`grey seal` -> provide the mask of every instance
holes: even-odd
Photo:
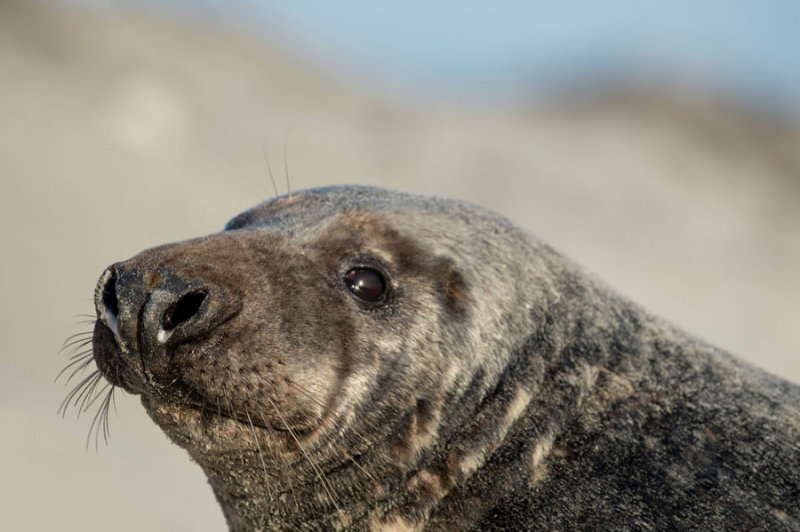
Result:
[[[269,200],[237,216],[218,234],[150,249],[105,270],[94,293],[97,313],[91,356],[100,372],[77,393],[92,397],[99,379],[139,396],[149,416],[203,468],[232,530],[800,530],[800,387],[750,366],[659,319],[619,295],[542,242],[500,216],[471,204],[365,187],[347,186],[307,190]]]

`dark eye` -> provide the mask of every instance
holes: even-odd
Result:
[[[354,268],[347,272],[344,278],[344,282],[352,293],[361,299],[368,302],[376,302],[382,299],[386,291],[386,283],[382,275],[372,269]]]

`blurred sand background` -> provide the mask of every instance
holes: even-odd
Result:
[[[273,194],[264,155],[284,193],[284,161],[288,161],[292,189],[343,183],[371,184],[465,199],[497,210],[537,234],[652,311],[778,375],[800,383],[800,126],[796,117],[743,108],[704,90],[608,87],[602,91],[494,105],[451,104],[390,97],[297,57],[289,46],[212,23],[133,10],[98,9],[60,3],[0,0],[0,151],[2,278],[0,357],[0,530],[162,531],[223,530],[225,523],[200,470],[148,420],[136,399],[119,394],[110,445],[83,450],[91,416],[59,418],[55,412],[66,391],[63,382],[52,382],[67,358],[57,352],[66,336],[89,328],[75,315],[92,313],[91,293],[103,268],[146,247],[218,231],[230,217]]]

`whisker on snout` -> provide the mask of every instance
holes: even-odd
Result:
[[[88,412],[93,406],[97,405],[97,409],[91,421],[86,440],[86,449],[88,450],[94,433],[95,449],[99,449],[100,437],[107,445],[110,435],[109,412],[112,407],[116,410],[114,393],[117,388],[105,380],[99,369],[95,368],[68,391],[66,396],[59,406],[57,413],[65,418],[68,409],[73,408],[77,410],[76,417],[80,418],[82,414]],[[75,378],[89,369],[95,361],[93,349],[91,345],[93,340],[93,330],[77,332],[69,336],[64,342],[59,352],[67,352],[68,361],[55,377],[54,382],[62,378],[65,374],[69,373],[65,379],[65,385],[69,384]],[[87,318],[86,323],[95,323],[92,315],[79,315]]]

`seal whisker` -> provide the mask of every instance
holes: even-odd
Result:
[[[298,383],[293,379],[289,379],[287,382],[291,385],[295,386],[302,394],[311,400],[316,404],[324,409],[328,407],[320,400],[309,390],[305,387]],[[366,438],[352,426],[351,428],[354,432],[365,441],[368,442],[367,438]],[[377,430],[377,428],[371,421],[366,423],[367,428]]]
[[[102,378],[102,374],[97,377],[88,387],[80,405],[80,412],[86,412],[98,399],[110,384]],[[105,382],[106,384],[98,390],[96,388],[101,382]]]
[[[91,423],[89,429],[86,442],[86,450],[88,451],[92,433],[95,432],[95,450],[99,450],[99,443],[100,433],[102,429],[104,443],[108,445],[108,439],[110,435],[108,415],[111,402],[113,401],[113,396],[115,387],[108,382],[98,393],[98,397],[108,390]]]
[[[228,417],[232,420],[237,420],[239,419],[234,409],[231,401],[229,397],[226,400],[228,404],[228,410],[229,414]],[[240,463],[243,468],[245,467],[245,451],[243,448],[239,450],[239,455]]]
[[[82,360],[86,358],[94,358],[93,348],[83,349],[85,350],[78,350],[81,348],[76,348],[73,353],[69,355],[68,360],[73,361],[78,360]]]
[[[58,411],[64,417],[69,404],[74,400],[73,406],[77,406],[80,401],[82,396],[94,385],[96,385],[97,381],[101,380],[102,376],[99,370],[95,370],[87,376],[70,391],[60,405]],[[79,409],[77,417],[80,417],[81,412]]]
[[[90,336],[89,338],[80,338],[73,340],[69,343],[63,346],[60,351],[62,352],[72,348],[75,350],[79,350],[91,344],[93,340]]]
[[[77,374],[84,370],[94,359],[92,350],[88,348],[88,350],[80,352],[70,357],[70,362],[63,368],[59,372],[53,382],[57,382],[60,377],[74,366],[77,366],[65,380],[65,385],[69,383],[75,376]]]
[[[275,441],[274,440],[274,430],[272,426],[268,423],[262,409],[266,406],[259,400],[256,404],[258,414],[262,421],[261,427],[267,431],[270,435],[270,439],[265,442],[268,447],[267,447],[270,454],[274,454],[275,449],[274,448]]]
[[[275,198],[279,195],[276,183],[269,162],[266,151],[266,147],[262,144],[262,152],[265,164],[267,168],[269,177],[271,182]]]
[[[74,360],[67,365],[62,371],[65,371],[71,367],[71,366],[76,365],[69,375],[65,381],[65,386],[69,384],[75,376],[83,372],[94,362],[94,358],[91,356],[86,356],[86,357]],[[56,381],[60,377],[60,373],[56,378]]]
[[[332,442],[337,449],[343,453],[347,459],[368,477],[372,481],[377,482],[377,479],[358,462],[353,455],[346,450],[339,442],[332,440]],[[290,379],[286,381],[291,385],[294,385],[299,391],[319,406],[326,408],[326,405],[312,394],[311,391],[301,385],[293,380]],[[349,427],[353,432],[366,443],[370,442],[354,427]],[[265,384],[270,385],[261,375],[255,375],[257,379]]]
[[[116,386],[112,386],[111,403],[111,407],[113,410],[115,415],[118,415],[116,404],[116,398],[114,393],[116,389]]]
[[[117,415],[116,402],[115,397],[116,387],[112,385],[107,398],[104,402],[105,403],[104,410],[103,428],[104,434],[104,438],[107,444],[110,435],[110,422],[109,418],[111,409],[113,409],[115,415]]]
[[[97,316],[93,314],[78,314],[71,316],[74,318],[82,318],[72,324],[73,326],[94,325],[97,320]],[[89,334],[93,334],[93,327],[88,330]]]
[[[288,159],[288,140],[290,132],[290,129],[287,129],[285,134],[284,141],[284,149],[283,151],[284,161],[285,177],[287,189],[287,195],[291,198],[292,192],[289,176]]]
[[[361,471],[371,480],[377,483],[377,479],[357,461],[353,455],[348,451],[338,442],[334,440],[333,442],[337,449],[343,453],[348,459],[354,465]],[[325,407],[326,405],[316,398],[311,392],[301,385],[293,380],[289,380],[289,383],[293,385],[307,397],[320,406]],[[368,439],[364,436],[354,427],[350,426],[349,429],[365,443],[370,443]]]
[[[262,421],[263,425],[270,434],[270,436],[274,434],[273,430],[267,420],[263,410],[263,405],[258,405],[261,407],[257,410]],[[300,507],[297,496],[296,496],[293,483],[289,483],[290,492],[292,493],[292,499],[295,505],[295,508],[298,513],[300,512]],[[283,467],[279,468],[283,471],[286,468],[285,463]],[[272,444],[268,442],[271,447]]]
[[[327,405],[314,396],[312,392],[300,384],[293,380],[288,380],[289,384],[294,386],[305,396],[314,402],[314,403],[323,408],[327,408]],[[367,429],[380,430],[371,420],[362,420]],[[365,442],[369,443],[369,439],[367,438],[356,428],[351,426],[350,429]]]
[[[215,398],[216,407],[217,411],[217,415],[221,417],[224,415],[222,409],[219,395],[216,395]]]
[[[62,352],[74,343],[74,340],[80,341],[80,339],[87,339],[91,341],[93,337],[93,331],[89,330],[90,331],[82,331],[71,335],[66,338],[63,343],[59,351]]]
[[[322,484],[331,502],[339,513],[343,513],[337,502],[331,490],[324,473],[318,465],[314,462],[301,443],[295,432],[289,425],[280,411],[270,397],[266,397],[281,420],[283,424],[297,445],[299,449],[312,468],[315,472],[317,477]]]
[[[245,408],[245,414],[248,420],[249,425],[257,448],[259,459],[263,470],[265,487],[270,498],[272,497],[272,491],[271,491],[268,473],[261,445],[250,415],[249,411]]]

